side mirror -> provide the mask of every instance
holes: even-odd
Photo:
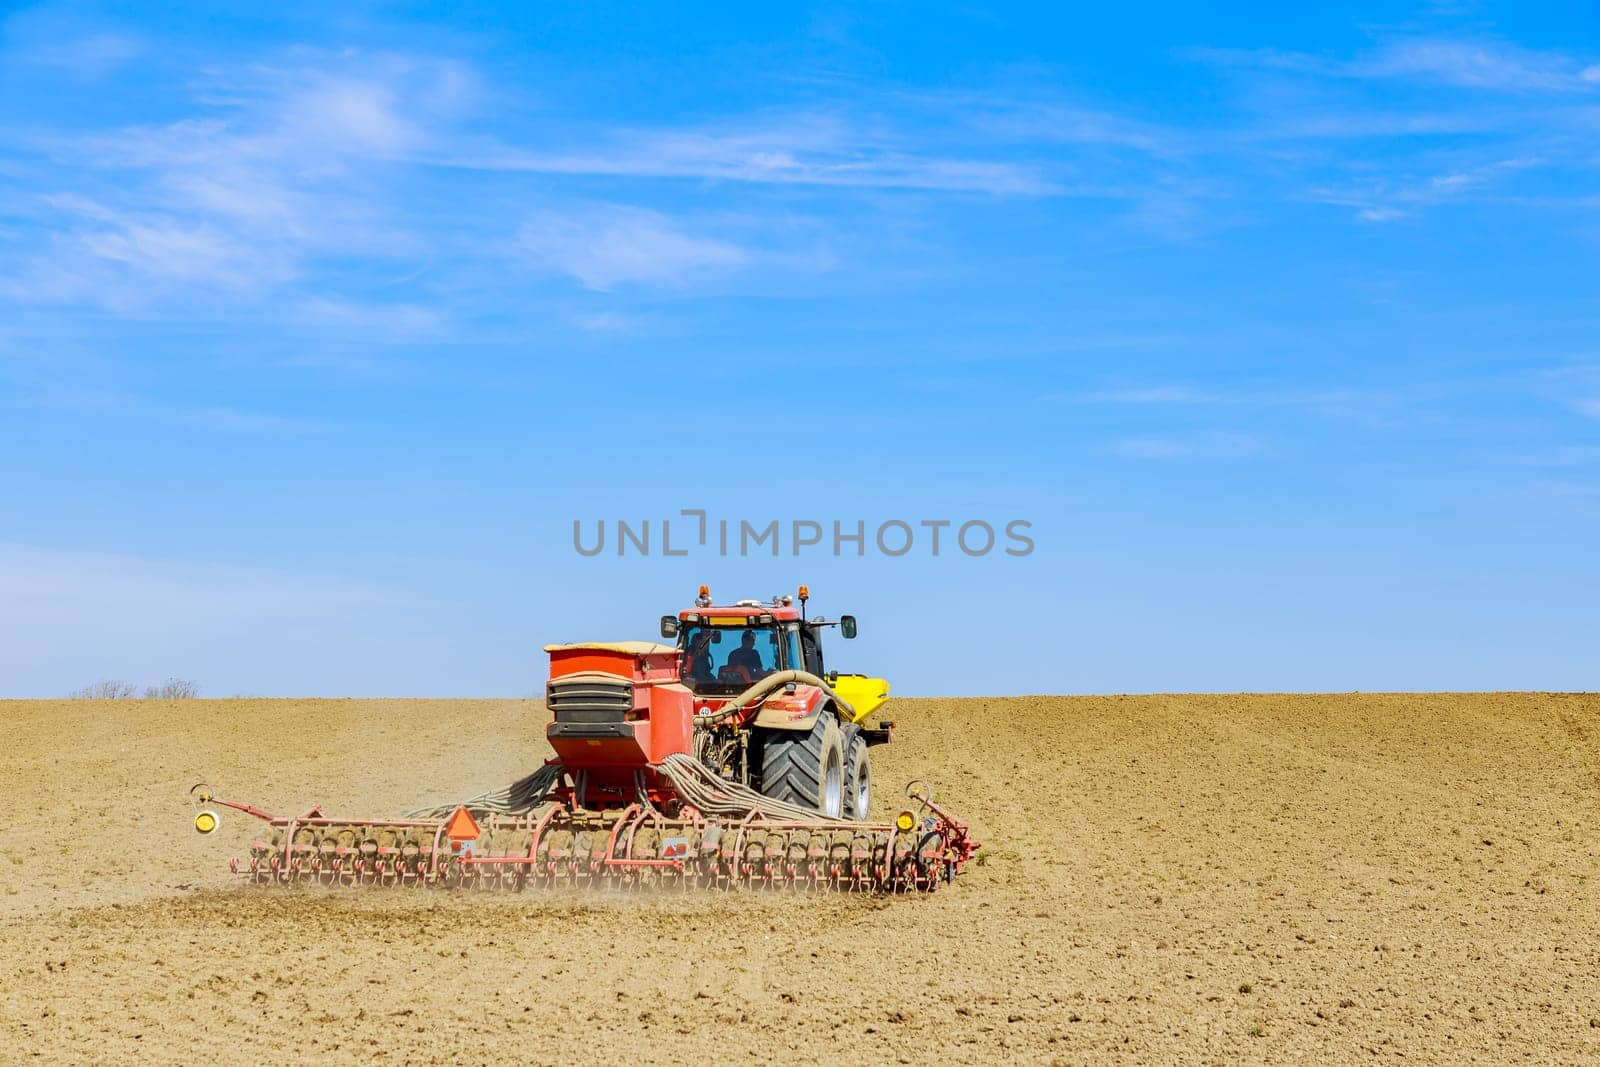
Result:
[[[670,639],[675,639],[679,632],[679,619],[674,615],[663,615],[660,619],[660,634],[663,638]]]
[[[842,615],[839,620],[840,630],[843,637],[847,639],[854,639],[857,635],[857,619],[852,615]]]

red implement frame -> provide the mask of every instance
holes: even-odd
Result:
[[[895,824],[772,819],[755,812],[738,821],[706,817],[687,804],[669,817],[646,798],[609,813],[576,808],[569,790],[559,800],[527,814],[477,813],[478,838],[450,840],[445,831],[450,818],[385,820],[329,819],[318,805],[295,817],[279,817],[252,805],[206,795],[209,802],[248,814],[267,824],[267,833],[253,842],[248,862],[233,861],[231,869],[255,882],[520,889],[532,886],[605,885],[626,888],[695,888],[784,887],[874,892],[931,891],[956,876],[978,849],[966,830],[915,784],[906,792],[922,809],[908,830]]]

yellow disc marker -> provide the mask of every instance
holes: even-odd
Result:
[[[896,826],[900,831],[905,832],[912,830],[916,824],[915,818],[911,812],[907,811],[903,811],[896,817]]]
[[[219,817],[213,810],[203,809],[196,813],[193,822],[194,827],[197,832],[203,835],[212,833],[219,824]]]

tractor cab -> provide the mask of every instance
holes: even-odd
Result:
[[[806,619],[804,606],[809,592],[800,586],[799,605],[789,595],[775,596],[769,601],[748,599],[721,606],[712,604],[707,587],[702,585],[694,609],[661,617],[661,636],[675,640],[680,651],[680,681],[698,695],[729,696],[738,694],[775,671],[801,670],[822,678],[825,669],[820,639],[820,629],[838,624],[846,638],[855,636],[855,618],[846,615],[836,622],[820,618]]]

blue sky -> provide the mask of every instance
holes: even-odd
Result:
[[[703,580],[731,598],[812,585],[818,611],[858,613],[863,635],[834,665],[885,672],[904,693],[1594,688],[1600,540],[1600,20],[1593,7],[1457,4],[1292,12],[1270,4],[1228,12],[825,6],[787,12],[475,4],[158,11],[143,5],[48,4],[12,10],[0,38],[0,695],[53,696],[100,678],[193,677],[207,694],[520,695],[541,692],[545,641],[646,635]],[[779,556],[579,557],[572,522],[662,520],[685,507],[748,521],[1030,521],[1031,555]]]

